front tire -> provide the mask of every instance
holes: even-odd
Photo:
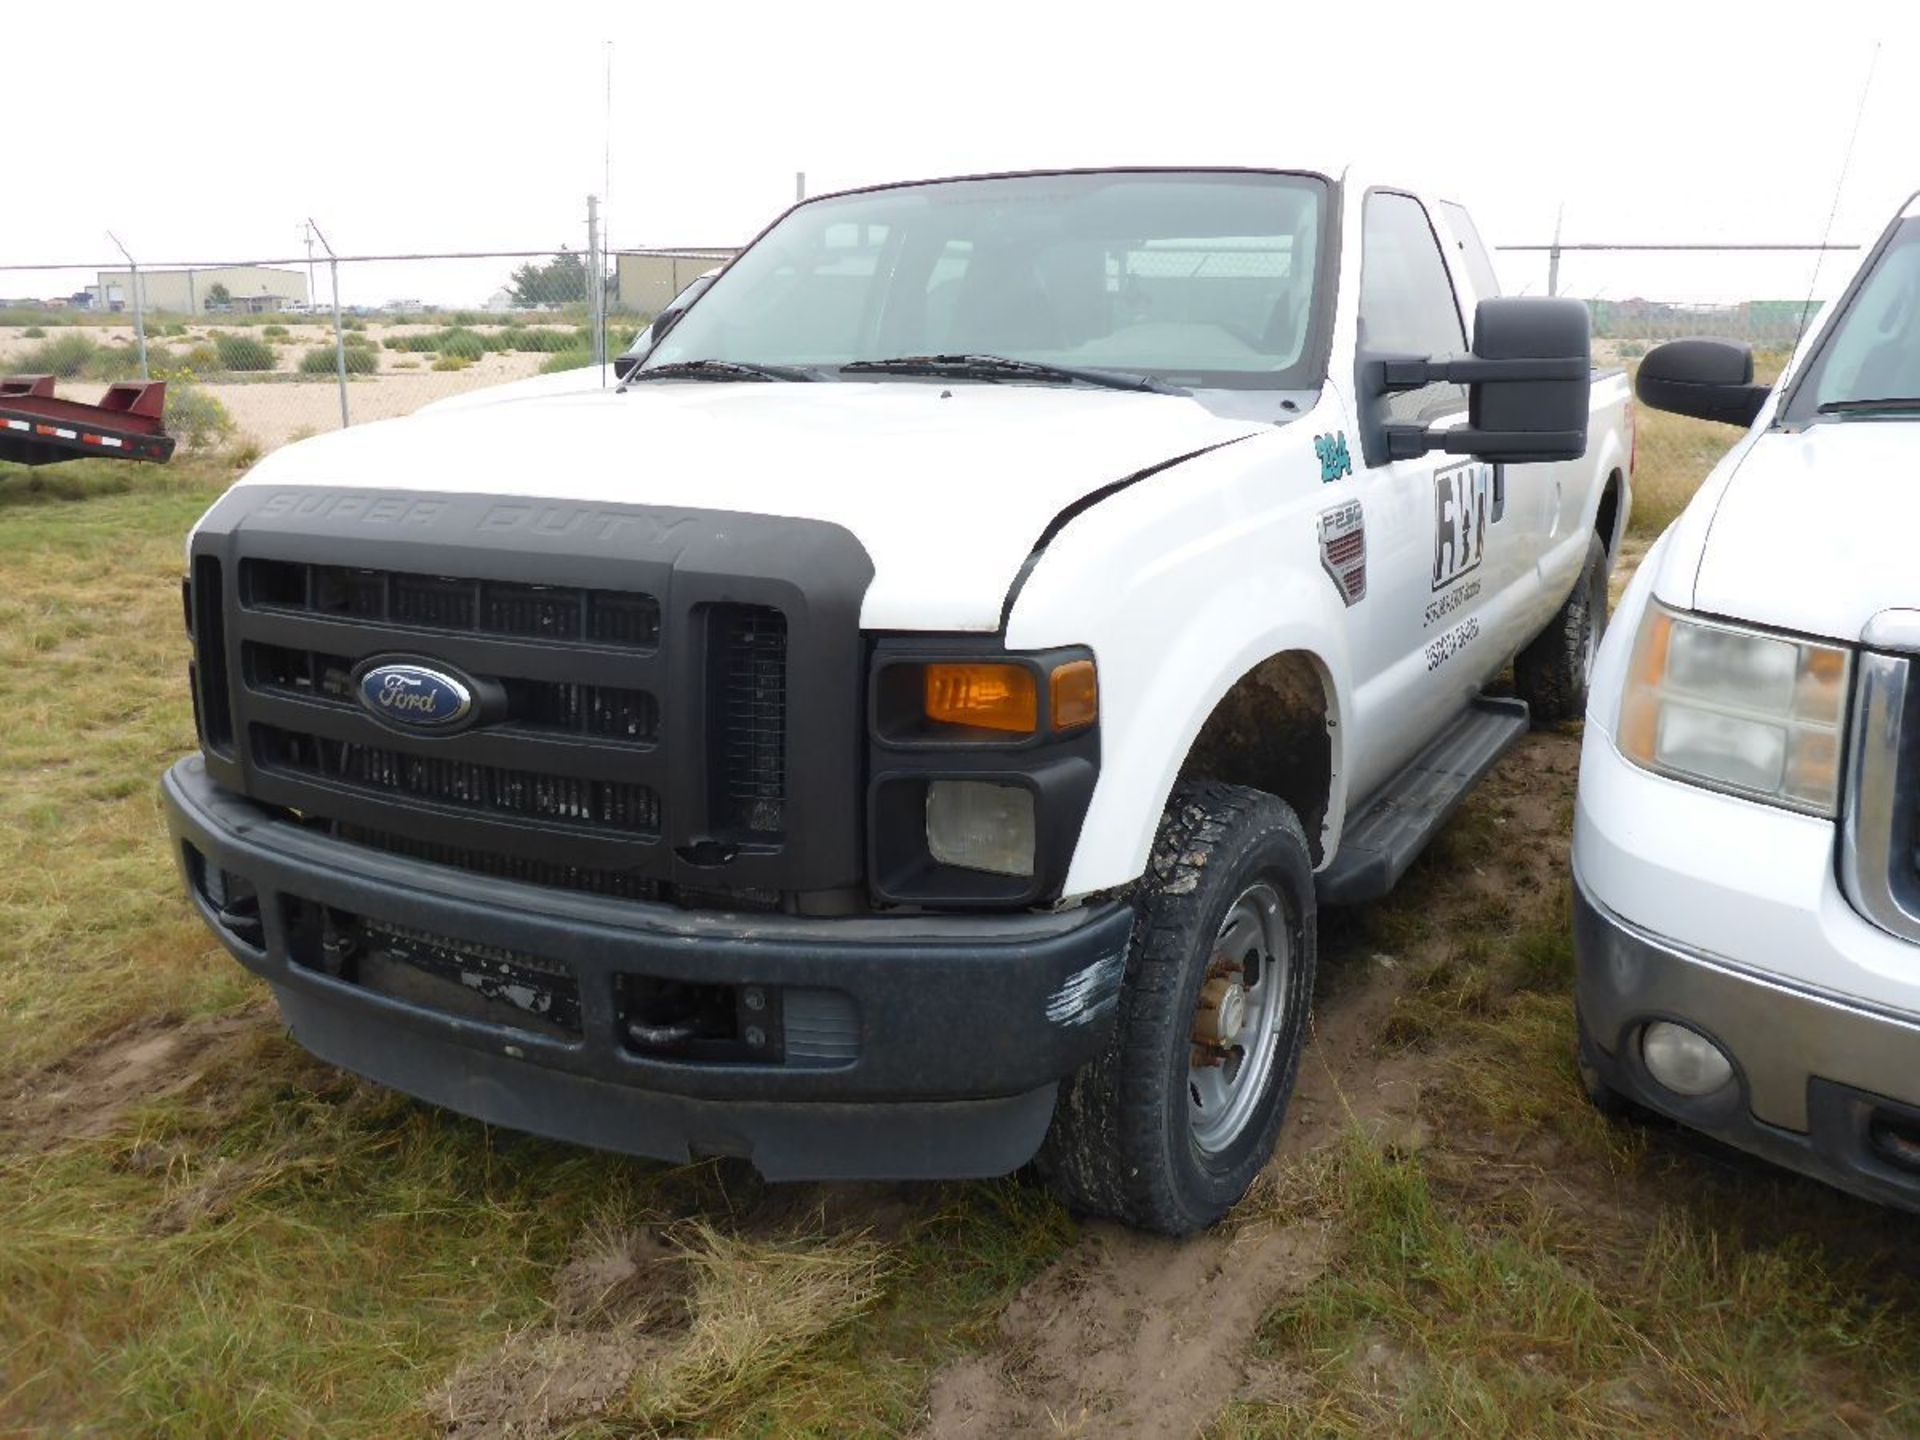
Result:
[[[1554,723],[1578,719],[1584,715],[1595,657],[1608,620],[1607,552],[1598,535],[1591,535],[1580,578],[1550,625],[1515,658],[1516,692],[1526,700],[1536,723]]]
[[[1168,805],[1140,891],[1139,910],[1115,1027],[1104,1053],[1066,1082],[1037,1164],[1070,1207],[1149,1230],[1184,1236],[1217,1222],[1241,1198],[1272,1153],[1287,1111],[1308,1029],[1316,953],[1315,903],[1311,857],[1300,821],[1285,803],[1261,791],[1204,781],[1181,783]]]

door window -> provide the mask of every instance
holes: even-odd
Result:
[[[1363,259],[1360,296],[1360,345],[1365,353],[1434,356],[1461,354],[1467,349],[1464,328],[1436,235],[1421,204],[1408,195],[1377,191],[1366,198],[1363,227]],[[1385,396],[1386,418],[1390,424],[1422,424],[1467,406],[1465,386],[1437,382],[1418,390]]]

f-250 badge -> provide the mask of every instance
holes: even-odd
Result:
[[[1357,500],[1322,512],[1319,518],[1319,544],[1322,564],[1350,608],[1365,597],[1367,584],[1366,543],[1363,507]]]
[[[1321,466],[1321,483],[1330,483],[1352,473],[1352,468],[1347,439],[1343,431],[1314,437],[1314,447]]]
[[[1469,462],[1436,471],[1434,478],[1436,511],[1432,585],[1434,591],[1442,590],[1478,567],[1482,561],[1493,504],[1493,466],[1478,462]]]

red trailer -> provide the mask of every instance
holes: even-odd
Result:
[[[0,460],[30,465],[45,464],[84,456],[162,462],[170,458],[176,442],[164,432],[165,382],[131,382],[112,385],[97,405],[56,397],[54,376],[17,376],[0,379]]]

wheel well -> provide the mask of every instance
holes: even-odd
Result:
[[[1610,555],[1616,542],[1621,490],[1621,473],[1616,469],[1609,476],[1605,484],[1596,519],[1596,531]]]
[[[1269,657],[1242,676],[1218,703],[1202,727],[1179,772],[1183,779],[1209,779],[1263,790],[1285,800],[1299,817],[1316,865],[1324,858],[1324,832],[1332,784],[1333,762],[1329,692],[1318,661],[1306,651],[1289,651]]]

